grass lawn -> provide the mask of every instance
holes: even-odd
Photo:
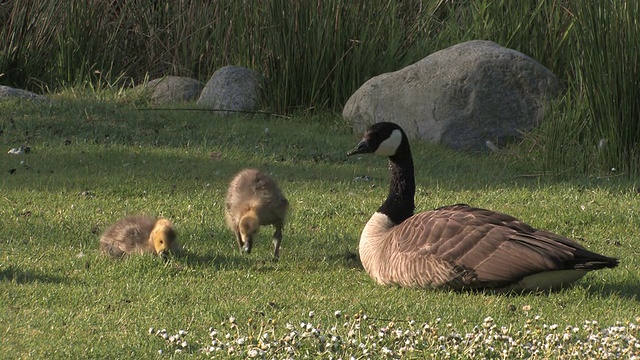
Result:
[[[509,213],[533,225],[576,238],[589,249],[622,259],[619,268],[590,273],[573,288],[551,293],[516,295],[430,291],[377,286],[363,271],[356,257],[361,228],[387,195],[387,160],[372,156],[347,158],[345,153],[360,140],[336,115],[239,118],[216,118],[205,112],[136,110],[125,104],[61,99],[54,105],[39,106],[22,103],[0,103],[0,342],[0,358],[162,358],[175,357],[356,358],[405,356],[409,358],[450,357],[570,358],[573,353],[593,357],[640,355],[639,275],[640,199],[636,182],[621,177],[559,179],[531,176],[539,171],[534,156],[468,155],[413,141],[417,179],[416,204],[418,211],[460,202]],[[259,167],[275,177],[292,205],[278,263],[272,262],[271,228],[263,228],[251,256],[239,254],[232,233],[225,227],[223,209],[227,185],[234,174],[245,167]],[[132,212],[172,218],[185,254],[165,262],[151,256],[133,256],[115,261],[97,252],[99,235],[109,224]],[[31,148],[25,156],[5,153],[23,143]]]

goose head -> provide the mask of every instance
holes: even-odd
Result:
[[[257,215],[253,209],[243,215],[238,224],[238,229],[242,242],[243,249],[248,255],[251,251],[253,242],[253,238],[259,229],[260,223]]]
[[[166,258],[168,254],[171,250],[176,239],[176,232],[172,224],[169,220],[165,219],[159,219],[156,223],[150,235],[149,240],[153,247],[156,253],[163,258]]]
[[[415,182],[413,161],[411,153],[409,141],[406,134],[399,125],[389,122],[380,122],[370,126],[357,146],[348,152],[346,156],[370,153],[377,155],[388,157],[390,166],[390,180],[388,197],[378,211],[390,219],[393,224],[399,224],[413,215],[414,208]]]
[[[389,122],[381,122],[372,125],[368,128],[359,144],[354,148],[347,152],[347,156],[358,154],[372,153],[381,156],[391,157],[398,154],[401,150],[408,147],[408,141],[405,133],[399,125]]]

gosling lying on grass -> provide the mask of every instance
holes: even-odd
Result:
[[[100,239],[100,250],[114,258],[121,257],[127,254],[136,254],[151,253],[156,254],[164,258],[170,253],[176,253],[180,251],[180,247],[176,240],[176,232],[174,226],[169,220],[162,218],[157,219],[152,217],[141,215],[124,217],[105,230]]]
[[[274,260],[279,260],[279,251],[282,238],[282,230],[289,203],[274,180],[265,174],[256,169],[245,169],[237,174],[230,183],[226,199],[226,220],[229,227],[235,234],[240,251],[249,254],[253,247],[254,236],[262,225],[274,225],[275,229],[274,237]]]

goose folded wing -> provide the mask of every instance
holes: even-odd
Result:
[[[536,230],[512,217],[508,216],[503,218],[488,216],[467,208],[471,211],[455,211],[455,209],[442,209],[418,214],[408,219],[396,229],[401,232],[396,236],[398,251],[412,257],[437,259],[445,261],[458,271],[460,277],[471,279],[475,283],[508,283],[518,281],[524,277],[539,272],[564,269],[566,261],[572,259],[575,248],[571,240],[555,236],[563,240],[545,237],[543,233],[536,234]],[[509,227],[510,222],[516,224],[515,228]]]

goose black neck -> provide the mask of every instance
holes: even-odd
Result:
[[[415,206],[414,204],[415,186],[414,167],[410,149],[406,139],[395,155],[389,157],[390,180],[389,193],[386,200],[377,211],[388,216],[395,224],[399,224],[413,215]]]

